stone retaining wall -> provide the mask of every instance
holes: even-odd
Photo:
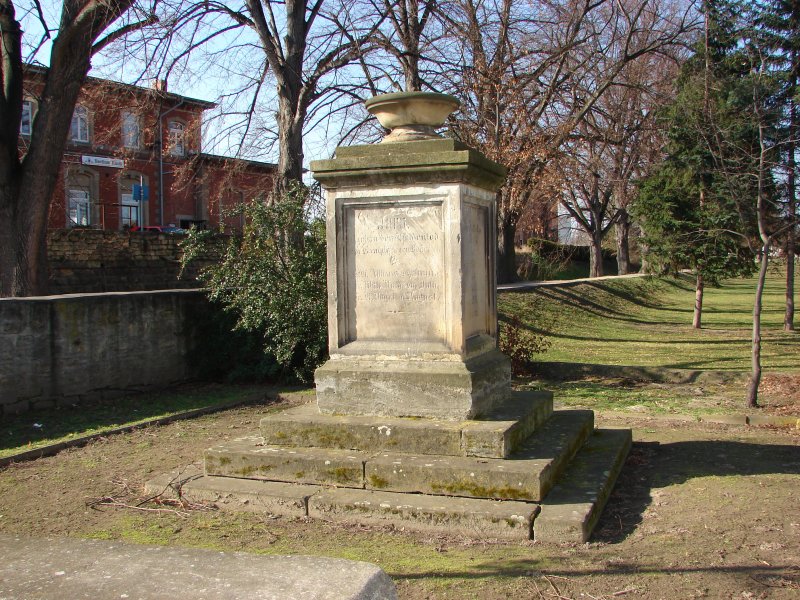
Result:
[[[167,290],[165,291],[71,295],[16,299],[12,298],[0,299],[0,413],[12,413],[59,404],[75,404],[83,400],[109,398],[144,389],[163,387],[187,379],[192,373],[186,356],[198,341],[198,317],[207,305],[204,295],[199,290]]]
[[[48,233],[49,293],[58,294],[196,288],[198,270],[218,257],[212,256],[205,260],[195,261],[179,278],[181,251],[179,244],[185,237],[181,235],[135,232],[127,232],[81,229],[53,230]]]

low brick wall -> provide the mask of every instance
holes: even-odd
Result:
[[[134,391],[162,387],[185,380],[193,373],[186,355],[195,347],[198,337],[198,316],[207,311],[207,302],[203,293],[197,290],[167,290],[165,291],[71,295],[16,299],[12,298],[0,299],[0,413],[13,413],[60,403],[74,404],[84,400],[117,396]]]
[[[216,257],[196,261],[179,277],[182,252],[179,244],[185,236],[168,234],[79,229],[53,230],[48,235],[49,294],[59,294],[196,288],[198,271]]]

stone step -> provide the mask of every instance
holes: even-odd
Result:
[[[289,448],[264,445],[263,440],[260,436],[250,436],[236,439],[232,441],[206,450],[204,454],[205,470],[206,475],[301,483],[309,483],[323,485],[334,485],[359,488],[364,488],[364,464],[368,456],[362,453],[348,451],[319,448]]]
[[[341,416],[320,414],[315,403],[299,406],[262,418],[260,430],[265,444],[277,446],[328,448],[369,452],[387,451],[430,455],[469,456],[491,458],[506,458],[552,414],[552,392],[527,390],[511,393],[507,401],[480,420],[468,421],[448,421],[432,419],[395,417]]]
[[[365,466],[365,488],[399,492],[512,500],[538,501],[545,497],[566,465],[593,430],[593,412],[583,411],[558,411],[508,459],[489,459],[466,457],[425,456],[391,453],[381,453],[367,460]]]
[[[328,520],[379,525],[390,525],[424,531],[439,531],[452,534],[456,533],[474,538],[492,538],[531,539],[531,525],[539,510],[539,505],[532,503],[457,497],[450,497],[340,488],[336,489],[324,489],[308,498],[309,517]]]
[[[572,410],[557,412],[508,459],[491,459],[474,457],[419,455],[390,452],[366,453],[334,449],[277,447],[264,445],[260,436],[245,437],[207,450],[205,454],[205,472],[209,475],[370,489],[384,491],[499,499],[537,501],[545,496],[565,465],[593,430],[593,412]]]
[[[145,485],[145,494],[152,497],[179,498],[195,503],[211,503],[224,510],[247,512],[257,512],[290,517],[307,517],[308,498],[324,488],[316,486],[259,480],[206,476],[201,469],[193,465],[178,472],[165,473],[147,481]]]
[[[180,498],[195,503],[212,503],[222,510],[256,512],[291,517],[310,517],[332,521],[392,526],[428,532],[456,533],[474,538],[530,539],[532,525],[539,508],[538,504],[510,501],[500,502],[489,500],[422,495],[316,486],[223,477],[206,476],[196,466],[177,473],[166,473],[147,482],[145,488],[146,494]]]
[[[595,431],[576,455],[570,465],[542,503],[542,509],[534,524],[533,536],[535,540],[545,542],[559,542],[563,541],[584,542],[588,540],[599,519],[631,447],[632,433],[627,429],[601,429]]]
[[[292,517],[310,516],[323,519],[397,526],[424,531],[455,532],[475,538],[493,537],[527,539],[529,535],[542,542],[583,542],[588,539],[600,516],[629,450],[631,442],[631,430],[594,430],[542,502],[538,503],[508,500],[504,501],[362,489],[334,488],[314,485],[206,475],[197,467],[160,476],[146,482],[147,495],[180,496],[188,501],[213,503],[221,509],[240,511],[257,511]],[[548,444],[569,445],[565,413],[582,411],[556,411],[552,425],[563,433],[551,432],[549,439],[531,440],[525,451],[533,455],[544,450]],[[252,448],[259,438],[243,438],[235,443]],[[334,462],[330,463],[352,466],[352,462]]]

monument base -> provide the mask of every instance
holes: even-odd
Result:
[[[510,392],[511,368],[509,358],[494,349],[468,360],[379,360],[368,357],[336,356],[315,371],[315,381],[319,411],[324,414],[334,414],[432,418],[455,421],[479,418],[487,414],[504,401]]]
[[[583,410],[552,410],[552,396],[547,392],[515,391],[507,402],[485,420],[458,422],[419,418],[318,415],[313,404],[294,407],[262,418],[260,432],[207,449],[202,470],[184,469],[157,477],[146,484],[147,493],[155,496],[173,492],[184,500],[211,502],[222,509],[403,528],[478,538],[534,539],[539,541],[585,543],[602,512],[631,445],[631,430],[593,429],[593,413]]]

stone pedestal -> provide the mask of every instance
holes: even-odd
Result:
[[[594,528],[632,441],[629,430],[595,430],[592,411],[554,411],[550,392],[510,390],[510,363],[497,348],[495,257],[495,193],[505,177],[503,168],[454,140],[440,139],[397,142],[390,136],[379,145],[339,148],[335,159],[311,163],[314,175],[327,189],[328,304],[330,360],[315,372],[317,401],[263,418],[260,432],[206,450],[203,473],[166,474],[148,483],[148,493],[159,494],[174,484],[182,498],[215,502],[220,508],[402,527],[470,536],[585,542]],[[436,124],[415,116],[408,137],[424,134]],[[406,102],[408,94],[387,98]]]
[[[455,420],[472,419],[488,413],[506,397],[510,388],[510,363],[497,349],[495,249],[495,193],[506,173],[502,167],[452,139],[431,140],[339,148],[335,159],[312,162],[313,175],[327,190],[329,361],[317,370],[315,378],[319,411],[330,414],[413,416]]]

